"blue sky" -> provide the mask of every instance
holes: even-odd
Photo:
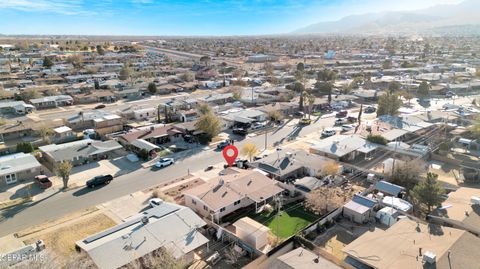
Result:
[[[315,0],[311,1],[301,0],[222,0],[200,0],[194,1],[176,0],[0,0],[0,34],[81,34],[104,35],[253,35],[287,33],[304,26],[323,21],[336,20],[346,15],[395,10],[411,10],[428,7],[437,4],[446,4],[462,2],[459,0]]]

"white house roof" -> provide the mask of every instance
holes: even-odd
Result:
[[[30,154],[21,153],[12,154],[0,157],[0,176],[1,176],[27,170],[38,167],[41,167],[41,165],[34,156]]]
[[[144,212],[131,220],[77,242],[76,245],[85,250],[98,267],[102,269],[118,268],[163,247],[172,254],[175,258],[179,258],[203,245],[209,240],[196,230],[207,224],[190,209],[179,205],[164,202],[160,205]],[[143,216],[147,219],[147,223],[142,223]]]

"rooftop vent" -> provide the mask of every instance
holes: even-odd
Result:
[[[436,262],[436,254],[430,251],[426,251],[424,255],[423,256],[423,261],[424,263],[433,264]]]

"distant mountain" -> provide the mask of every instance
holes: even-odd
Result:
[[[372,13],[348,16],[336,21],[322,22],[310,25],[292,32],[298,34],[327,33],[415,33],[428,32],[433,33],[456,29],[461,31],[464,27],[468,28],[469,33],[473,29],[479,28],[476,32],[480,32],[480,2],[479,0],[468,0],[456,5],[440,5],[425,9],[414,11],[384,12],[380,13]]]

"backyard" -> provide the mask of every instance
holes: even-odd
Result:
[[[301,230],[321,217],[313,213],[308,211],[300,204],[291,204],[283,207],[277,218],[276,215],[276,211],[269,212],[265,211],[258,214],[253,214],[249,217],[270,228],[271,232],[281,238],[284,239],[288,238]]]

